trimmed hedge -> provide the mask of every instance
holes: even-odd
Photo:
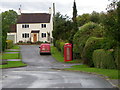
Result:
[[[11,40],[7,40],[6,43],[7,44],[6,48],[9,49],[13,47],[13,41]]]
[[[119,69],[120,71],[120,47],[116,47],[114,53],[115,62],[117,67],[117,69]]]
[[[80,56],[79,56],[80,58],[82,53],[86,42],[89,37],[102,37],[103,35],[103,30],[101,25],[91,22],[90,22],[86,24],[79,28],[81,29],[74,35],[73,42],[74,43],[73,48],[73,53],[76,53],[78,54],[79,52]],[[72,54],[74,55],[76,54]]]
[[[83,59],[85,64],[87,64],[92,67],[93,66],[94,66],[92,58],[92,53],[93,55],[94,50],[99,49],[101,49],[101,45],[103,42],[104,38],[90,37],[86,42],[86,43],[81,56],[82,56],[82,60]]]
[[[57,48],[62,54],[63,56],[64,52],[64,46],[65,42],[58,40],[56,40],[55,45]]]
[[[95,50],[93,53],[93,58],[94,66],[98,68],[112,69],[116,69],[116,65],[114,59],[113,52],[112,48],[111,50],[97,49],[99,50]]]

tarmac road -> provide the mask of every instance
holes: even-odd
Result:
[[[3,88],[112,88],[113,86],[107,81],[102,78],[99,77],[95,75],[87,74],[79,72],[65,71],[60,70],[58,69],[63,68],[69,67],[72,65],[70,64],[65,64],[54,61],[56,60],[50,55],[40,55],[39,52],[39,46],[35,45],[23,45],[19,47],[21,47],[22,61],[29,65],[26,67],[17,68],[5,69],[3,71]]]

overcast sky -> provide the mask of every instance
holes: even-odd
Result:
[[[75,0],[0,0],[0,12],[1,12],[12,9],[16,11],[17,13],[18,11],[18,7],[19,9],[20,5],[22,6],[21,9],[22,13],[48,13],[48,8],[51,7],[52,7],[52,3],[55,3],[56,12],[59,12],[64,15],[67,14],[68,16],[72,16],[72,12],[73,2]],[[76,0],[76,4],[78,13],[78,15],[80,15],[84,13],[90,13],[94,11],[100,12],[102,11],[106,12],[106,10],[105,10],[107,6],[110,2],[107,0]]]

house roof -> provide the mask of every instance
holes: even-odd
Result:
[[[10,30],[9,28],[8,33],[15,33],[16,31],[16,24],[12,24],[11,26],[10,24]]]
[[[51,15],[46,13],[21,13],[23,14],[19,15],[17,23],[19,24],[20,23],[49,23],[50,21],[50,19]]]

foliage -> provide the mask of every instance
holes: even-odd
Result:
[[[72,24],[73,28],[71,30],[69,40],[70,43],[73,44],[73,38],[75,34],[78,30],[77,18],[75,17],[77,17],[77,13],[76,2],[74,0],[73,9],[73,18],[72,16],[73,23]]]
[[[101,46],[103,43],[104,38],[90,37],[86,42],[85,46],[82,53],[82,57],[84,61],[85,64],[87,64],[92,67],[94,66],[92,58],[92,53],[93,55],[94,50],[102,48],[101,47]]]
[[[78,32],[74,35],[73,44],[74,42],[73,49],[73,53],[79,53],[80,54],[80,58],[83,51],[83,49],[88,38],[92,36],[98,37],[102,37],[103,35],[103,30],[101,25],[93,23],[94,22],[90,22],[82,26]]]
[[[90,14],[81,14],[83,15],[79,15],[77,18],[77,22],[79,27],[80,27],[89,22],[90,21],[89,17],[90,19]]]
[[[105,16],[105,18],[103,22],[102,22],[105,28],[106,36],[119,42],[120,42],[120,26],[119,28],[120,24],[120,19],[119,21],[120,17],[120,13],[119,15],[120,11],[120,2],[118,2],[116,8],[114,9],[110,9]]]
[[[9,49],[13,47],[13,41],[11,40],[7,40],[6,43],[6,45],[7,43],[6,48]]]
[[[80,27],[89,22],[92,22],[100,24],[101,22],[101,18],[104,18],[101,16],[105,13],[99,13],[94,11],[90,14],[86,13],[86,14],[79,15],[77,18],[77,22],[79,27]]]
[[[96,49],[93,53],[93,58],[94,66],[98,68],[112,69],[116,69],[116,65],[114,60],[113,51],[114,50],[110,50],[98,49],[97,51]]]
[[[64,50],[64,46],[65,42],[58,40],[57,40],[55,44],[55,45],[57,48],[61,53],[63,56]]]
[[[51,53],[52,55],[56,60],[60,62],[64,62],[64,58],[61,53],[62,52],[59,52],[57,48],[53,46],[51,46]]]
[[[17,13],[15,11],[11,10],[7,11],[6,11],[1,14],[2,16],[2,50],[4,51],[6,47],[6,43],[7,33],[11,24],[15,24],[17,20]]]
[[[66,16],[64,16],[59,13],[57,13],[54,17],[54,28],[52,34],[53,32],[54,44],[56,40],[68,40],[68,39],[70,36],[70,31],[72,27],[72,23],[69,19],[69,17],[65,15]]]
[[[119,46],[115,48],[114,54],[115,62],[117,66],[117,70],[118,68],[120,71],[120,64],[119,66],[120,62],[120,47]]]
[[[98,23],[100,23],[100,14],[94,11],[93,11],[91,15],[90,14],[90,18],[89,18],[91,22]]]

